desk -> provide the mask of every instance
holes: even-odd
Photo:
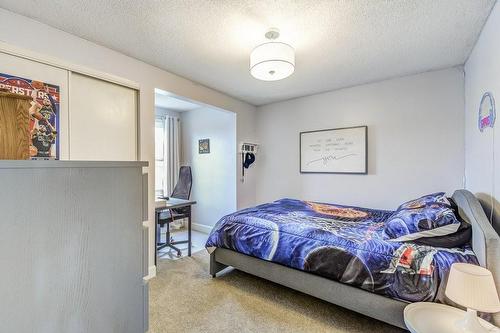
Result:
[[[191,244],[192,246],[191,237],[191,206],[197,203],[196,201],[186,200],[174,198],[170,198],[167,200],[157,199],[155,202],[155,240],[156,244],[155,249],[155,266],[157,262],[157,254],[158,250],[168,246],[174,248],[180,253],[180,250],[173,245],[188,243],[188,256],[191,256]],[[159,243],[158,239],[159,233],[159,222],[160,214],[165,211],[178,208],[183,208],[187,206],[187,211],[186,215],[188,220],[188,240],[172,242],[170,240],[170,234],[171,233],[167,232],[166,243]]]

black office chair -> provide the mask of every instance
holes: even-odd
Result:
[[[177,220],[183,219],[188,217],[187,213],[188,207],[183,208],[171,209],[165,212],[160,214],[158,222],[159,227],[163,227],[166,223],[167,227],[166,234],[166,243],[162,247],[167,246],[177,251],[177,255],[181,257],[181,250],[174,245],[179,244],[185,243],[185,241],[176,242],[171,239],[170,232],[170,223],[171,223]],[[170,197],[170,198],[174,198],[186,200],[189,200],[191,192],[192,186],[192,174],[190,166],[180,166],[178,181]]]
[[[190,166],[180,166],[178,181],[170,197],[180,199],[189,200],[191,192],[192,186],[192,174]]]

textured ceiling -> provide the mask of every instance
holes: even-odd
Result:
[[[408,74],[463,64],[471,50],[493,5],[496,0],[308,0],[211,0],[145,0],[141,1],[125,0],[0,0],[0,6],[97,43],[203,84],[255,105],[260,105],[272,102]],[[282,81],[262,82],[251,77],[248,71],[249,54],[254,47],[265,40],[263,36],[268,27],[278,27],[281,31],[282,39],[296,48],[296,71],[292,76]]]

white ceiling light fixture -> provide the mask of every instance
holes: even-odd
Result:
[[[289,76],[294,72],[295,66],[295,51],[293,47],[285,43],[275,41],[280,35],[278,29],[272,28],[264,35],[270,41],[256,47],[252,52],[250,56],[250,74],[257,79],[265,81],[275,81],[283,79]]]

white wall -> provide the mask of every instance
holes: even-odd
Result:
[[[257,202],[264,202],[284,197],[340,203],[390,209],[395,209],[400,202],[416,196],[441,190],[449,192],[462,187],[464,167],[464,138],[463,99],[464,79],[461,67],[389,80],[272,104],[258,108],[257,125],[261,149],[256,161],[258,167]],[[369,164],[368,175],[299,174],[299,131],[344,127],[357,125],[368,125]]]
[[[253,140],[255,136],[255,107],[230,97],[219,92],[127,56],[83,39],[25,17],[0,8],[0,20],[8,29],[0,29],[0,41],[24,49],[33,51],[43,57],[51,57],[55,64],[60,60],[110,74],[133,81],[139,85],[140,89],[140,154],[141,160],[147,161],[154,166],[154,87],[209,105],[237,113],[237,135],[238,141]],[[255,198],[255,186],[253,179],[254,175],[250,175],[245,183],[238,183],[237,194],[239,208],[254,204]],[[150,269],[153,265],[154,233],[154,168],[149,167],[149,196],[150,256]]]
[[[497,231],[500,232],[500,179],[495,171],[500,169],[500,137],[496,131],[499,126],[500,96],[500,45],[499,41],[500,21],[500,4],[497,3],[491,13],[478,41],[465,65],[465,140],[466,188],[477,195],[488,215],[494,206],[494,225]],[[494,129],[488,128],[481,133],[477,127],[479,105],[483,94],[488,91],[493,93],[496,99],[497,115],[497,121]]]
[[[169,116],[176,117],[180,118],[180,112],[173,110],[168,109],[161,107],[155,106],[155,115],[158,116]]]
[[[214,224],[223,216],[236,211],[236,193],[237,173],[234,167],[237,160],[237,151],[235,146],[236,138],[236,120],[234,114],[209,108],[202,108],[181,113],[181,123],[183,158],[183,165],[191,165],[193,176],[192,199],[198,202],[193,207],[193,222],[200,231],[209,231]],[[210,139],[210,154],[198,154],[198,139]]]

